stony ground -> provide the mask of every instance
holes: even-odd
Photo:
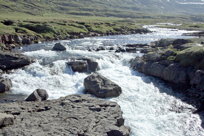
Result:
[[[5,113],[10,114],[14,116],[14,124],[9,126],[4,127],[0,129],[0,135],[12,136],[16,135],[25,136],[54,136],[58,135],[71,136],[128,136],[130,132],[129,128],[124,126],[124,120],[122,116],[122,112],[119,105],[113,102],[103,100],[94,98],[89,95],[72,95],[60,99],[42,102],[20,102],[8,103],[0,104],[1,113]]]

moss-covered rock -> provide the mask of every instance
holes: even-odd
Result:
[[[192,66],[197,68],[204,69],[204,47],[202,46],[198,46],[196,47],[192,47],[179,52],[176,57],[176,61],[177,61],[183,66]]]

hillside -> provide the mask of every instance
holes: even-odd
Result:
[[[0,13],[14,12],[18,12],[23,13],[34,15],[40,15],[58,13],[63,14],[80,15],[93,16],[91,15],[100,16],[105,16],[128,17],[138,17],[142,15],[145,17],[150,17],[145,14],[153,14],[151,13],[158,14],[193,14],[195,15],[204,13],[204,2],[200,0],[157,0],[112,0],[0,0]]]
[[[202,7],[204,4],[201,0],[194,1],[176,0],[114,0],[0,0],[0,46],[10,44],[15,43],[12,37],[16,35],[24,38],[27,37],[24,44],[35,42],[63,39],[76,38],[81,38],[85,37],[120,34],[124,34],[147,33],[148,31],[141,27],[145,24],[152,24],[164,22],[182,23],[186,27],[194,29],[203,29],[203,24],[191,25],[193,21],[203,22],[204,18],[198,14],[202,14],[204,10]],[[2,35],[6,35],[6,37],[1,37]],[[185,25],[184,22],[190,23]]]

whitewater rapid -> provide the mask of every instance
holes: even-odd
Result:
[[[82,94],[84,89],[83,80],[89,75],[84,73],[75,73],[65,64],[69,59],[75,57],[87,57],[95,59],[98,63],[100,68],[99,73],[118,84],[122,88],[123,92],[118,98],[106,99],[117,102],[121,106],[125,120],[125,124],[131,128],[132,136],[204,136],[204,131],[201,127],[201,120],[198,115],[192,113],[193,107],[185,103],[180,100],[183,96],[174,92],[161,81],[156,79],[131,70],[128,63],[131,59],[142,54],[138,53],[116,53],[113,51],[102,51],[98,52],[92,51],[93,52],[88,51],[88,48],[103,46],[114,47],[125,44],[148,43],[163,38],[191,38],[182,36],[182,34],[188,31],[161,28],[157,28],[154,26],[144,26],[155,32],[147,34],[142,34],[111,36],[87,38],[81,39],[60,41],[31,45],[18,49],[23,53],[36,59],[36,62],[25,68],[14,71],[10,74],[3,75],[11,79],[13,84],[12,91],[13,94],[23,94],[28,95],[38,88],[44,89],[48,91],[49,97],[50,99],[54,99],[68,95],[75,94]],[[63,52],[50,51],[56,42],[61,42],[66,46],[67,50]],[[181,113],[176,109],[182,109]]]

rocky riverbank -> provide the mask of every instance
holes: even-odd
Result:
[[[116,103],[96,98],[92,96],[88,95],[73,95],[62,98],[55,100],[48,100],[48,95],[46,90],[41,89],[37,89],[29,96],[25,100],[13,102],[1,103],[0,106],[0,135],[69,135],[84,136],[93,135],[116,136],[130,136],[130,129],[124,125],[124,120],[122,116],[122,112],[119,105]],[[84,81],[85,88],[84,92],[92,94],[98,97],[104,98],[111,97],[117,97],[122,93],[122,89],[118,85],[106,78],[99,74],[95,73],[87,77]],[[17,53],[1,51],[0,54],[0,69],[4,72],[8,72],[15,69],[22,68],[34,62],[32,58]],[[67,64],[74,72],[81,72],[88,73],[97,72],[98,68],[98,63],[91,59],[87,58],[76,58],[68,61]],[[1,77],[0,82],[0,93],[9,92],[12,86],[12,81],[7,78]],[[59,43],[57,43],[52,50],[58,52],[60,52],[67,48]],[[97,84],[98,86],[94,85]]]
[[[85,136],[97,135],[112,136],[129,136],[130,132],[130,129],[124,125],[124,121],[121,110],[119,105],[113,102],[108,101],[94,98],[88,95],[73,95],[55,100],[40,102],[18,102],[12,103],[0,104],[1,113],[6,113],[7,116],[0,116],[0,135],[62,135]]]
[[[152,43],[150,46],[155,49],[145,54],[141,57],[137,57],[130,61],[131,67],[135,70],[151,76],[157,77],[171,84],[175,88],[183,90],[184,94],[188,95],[188,96],[197,100],[200,102],[198,105],[202,104],[204,97],[203,93],[204,89],[203,82],[204,84],[204,64],[203,66],[204,58],[203,60],[204,52],[204,46],[201,41],[199,44],[197,41],[184,39],[162,39],[162,40]]]
[[[0,48],[8,50],[19,46],[42,42],[47,41],[60,40],[77,39],[87,37],[106,36],[110,35],[131,34],[137,34],[150,33],[149,29],[143,28],[141,27],[143,26],[138,26],[130,22],[120,22],[108,23],[80,22],[76,22],[72,21],[72,22],[67,21],[61,22],[46,22],[26,21],[22,21],[22,22],[11,20],[0,20],[0,24],[1,26],[2,32],[0,32]],[[9,29],[9,32],[6,30]]]

